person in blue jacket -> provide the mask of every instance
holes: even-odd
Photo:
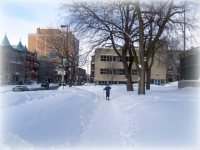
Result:
[[[108,101],[109,99],[110,92],[111,86],[110,88],[108,84],[103,90],[106,90],[106,101],[108,96]]]

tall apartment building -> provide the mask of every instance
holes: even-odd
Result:
[[[91,82],[95,83],[99,85],[110,84],[124,84],[126,83],[125,78],[125,73],[123,67],[123,65],[120,59],[117,55],[112,48],[105,48],[99,49],[99,48],[95,50],[95,54],[92,58],[91,65]],[[154,60],[154,63],[151,70],[151,84],[162,85],[166,83],[166,71],[167,71],[165,63],[162,63],[157,60]],[[132,69],[132,82],[134,83],[138,82],[138,73],[134,62]],[[139,52],[137,49],[137,54],[139,54]],[[127,58],[129,58],[128,56],[127,54]]]
[[[56,40],[59,39],[59,41],[56,41],[56,44],[58,43],[61,48],[63,47],[63,43],[65,46],[68,45],[68,48],[71,53],[74,53],[78,55],[79,51],[79,42],[75,36],[75,35],[70,32],[64,31],[59,30],[61,29],[43,29],[37,28],[37,32],[32,34],[28,34],[28,48],[30,51],[34,51],[36,49],[38,56],[48,56],[56,49],[52,43]]]
[[[66,73],[62,71],[65,70],[63,66],[69,66],[74,63],[78,64],[79,57],[79,42],[75,35],[70,32],[66,31],[62,31],[59,29],[43,29],[37,28],[37,32],[34,34],[28,34],[28,46],[29,50],[34,51],[32,50],[36,49],[38,55],[38,59],[44,61],[44,60],[49,61],[54,63],[55,69],[55,76],[57,76],[55,80],[61,80],[57,77],[61,75],[63,80],[65,79],[64,75],[66,75]],[[63,59],[60,54],[59,56],[57,51],[58,51],[67,59]],[[76,66],[78,70],[78,65]],[[67,52],[67,54],[64,53]]]

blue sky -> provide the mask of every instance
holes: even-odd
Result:
[[[22,44],[28,46],[28,34],[31,33],[36,33],[36,29],[39,27],[42,28],[46,28],[50,23],[55,22],[58,18],[59,11],[58,13],[58,11],[59,1],[53,0],[1,0],[0,3],[0,41],[1,43],[6,33],[7,36],[11,45],[17,45],[21,39]]]

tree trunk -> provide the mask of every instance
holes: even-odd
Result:
[[[151,78],[150,74],[151,76],[151,72],[148,68],[146,71],[146,80],[147,78],[146,85],[146,90],[150,90],[150,76]]]
[[[139,78],[139,82],[138,95],[145,94],[145,69],[143,69],[145,68],[141,69],[141,73]]]
[[[67,85],[68,77],[66,72],[65,79],[67,81],[65,81]]]
[[[137,1],[136,4],[136,8],[138,16],[139,24],[139,43],[140,57],[139,55],[140,59],[140,64],[141,66],[139,76],[140,76],[139,85],[138,91],[138,95],[145,94],[145,69],[144,54],[144,42],[143,44],[144,37],[144,33],[143,22],[140,9],[139,1]]]
[[[126,83],[127,91],[134,91],[132,84],[132,80],[131,71],[129,70],[127,62],[124,60],[127,58],[123,59],[122,57],[123,67],[124,65],[125,77]]]
[[[69,79],[69,87],[72,87],[72,79]]]
[[[127,75],[126,78],[127,79],[126,83],[127,91],[134,91],[132,84],[132,80],[130,75]]]
[[[150,81],[151,69],[148,65],[148,63],[145,63],[146,71],[145,69],[146,73],[146,90],[150,90]]]

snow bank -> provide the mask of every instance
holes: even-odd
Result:
[[[12,88],[17,85],[6,85],[4,86],[0,86],[0,93],[10,91],[12,91]],[[36,88],[41,87],[41,84],[33,83],[34,84],[25,85],[29,88]],[[59,84],[56,84],[50,83],[50,86],[56,86]]]

